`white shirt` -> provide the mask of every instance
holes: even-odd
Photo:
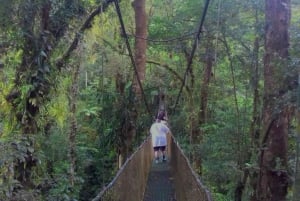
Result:
[[[169,129],[166,125],[160,122],[156,122],[154,123],[153,123],[150,129],[150,132],[152,136],[152,145],[153,147],[160,146],[166,146],[167,144],[167,139],[166,134],[169,133],[170,130]]]

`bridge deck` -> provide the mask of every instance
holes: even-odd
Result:
[[[142,201],[176,201],[175,196],[175,191],[173,182],[173,178],[171,175],[170,169],[170,165],[168,161],[164,162],[160,162],[157,164],[153,162],[148,178],[146,189],[144,196],[144,200]]]

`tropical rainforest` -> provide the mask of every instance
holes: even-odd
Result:
[[[300,94],[299,81],[300,49],[300,1],[295,0],[124,0],[0,0],[0,201],[85,201],[93,199],[101,189],[111,181],[118,170],[130,155],[149,134],[149,128],[157,113],[159,99],[164,99],[172,133],[183,149],[192,166],[211,193],[214,201],[300,201]]]

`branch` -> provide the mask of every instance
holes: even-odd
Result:
[[[76,49],[81,36],[84,32],[87,29],[91,27],[91,24],[95,17],[96,16],[105,11],[107,11],[106,10],[110,4],[114,2],[114,0],[106,0],[91,13],[83,24],[75,35],[75,36],[71,44],[67,50],[61,57],[56,60],[56,66],[60,69],[62,68],[70,57],[71,53]]]
[[[184,82],[183,78],[179,77],[181,76],[167,64],[160,63],[156,61],[151,60],[147,60],[146,62],[152,64],[158,65],[162,67],[163,67],[169,71],[174,75],[175,75],[176,78],[181,81],[182,84]],[[188,87],[189,86],[185,86],[187,91],[189,92],[190,91]]]

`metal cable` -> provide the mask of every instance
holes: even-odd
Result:
[[[188,61],[188,63],[184,76],[182,84],[176,100],[175,103],[173,110],[175,113],[176,107],[177,105],[182,92],[184,86],[186,81],[187,75],[191,67],[193,60],[193,59],[197,45],[200,40],[200,36],[202,29],[205,18],[207,11],[209,3],[209,0],[206,0],[206,1],[203,13],[201,19],[198,31],[197,32],[197,36],[196,34],[195,40],[193,45],[192,50],[190,57]]]
[[[125,39],[126,44],[131,61],[131,62],[133,66],[136,77],[141,91],[145,106],[146,106],[147,111],[151,116],[151,114],[148,103],[146,99],[146,97],[143,89],[142,84],[139,77],[135,61],[133,57],[133,55],[130,46],[127,33],[126,32],[125,26],[123,21],[121,11],[119,5],[118,0],[114,0],[116,11],[117,12],[121,27],[123,33],[122,33]]]

